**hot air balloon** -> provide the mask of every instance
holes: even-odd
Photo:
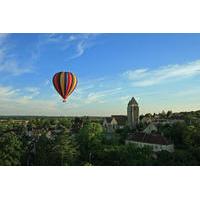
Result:
[[[53,78],[53,83],[56,90],[60,95],[63,99],[63,102],[66,102],[67,97],[69,97],[72,93],[76,87],[77,83],[77,79],[75,75],[70,72],[59,72],[55,74]]]

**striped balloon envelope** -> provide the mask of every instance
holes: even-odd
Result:
[[[55,74],[53,78],[53,83],[56,90],[60,95],[63,99],[63,102],[66,102],[66,100],[72,93],[75,89],[77,85],[77,79],[75,75],[73,73],[69,72],[59,72]]]

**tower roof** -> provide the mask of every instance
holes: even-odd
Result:
[[[131,97],[133,98],[129,101],[128,105],[130,105],[134,104],[138,105],[138,104],[134,97]]]

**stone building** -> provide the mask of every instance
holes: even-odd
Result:
[[[116,129],[122,129],[126,126],[128,125],[131,129],[135,127],[138,124],[139,120],[139,108],[138,104],[135,99],[134,97],[129,101],[127,109],[127,116],[123,115],[113,115],[110,117],[108,117],[104,118],[103,125],[104,129],[108,132],[115,132]]]
[[[104,118],[103,125],[104,129],[108,132],[114,132],[118,129],[122,129],[126,126],[127,122],[127,116],[121,115],[111,115],[113,116]]]
[[[130,128],[133,128],[138,124],[139,120],[139,107],[137,102],[134,97],[129,101],[128,105],[127,110],[128,124]]]

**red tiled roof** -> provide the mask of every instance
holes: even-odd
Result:
[[[147,143],[154,144],[167,145],[171,144],[165,137],[159,134],[152,134],[138,133],[134,133],[136,134],[131,134],[129,139],[133,141]]]

